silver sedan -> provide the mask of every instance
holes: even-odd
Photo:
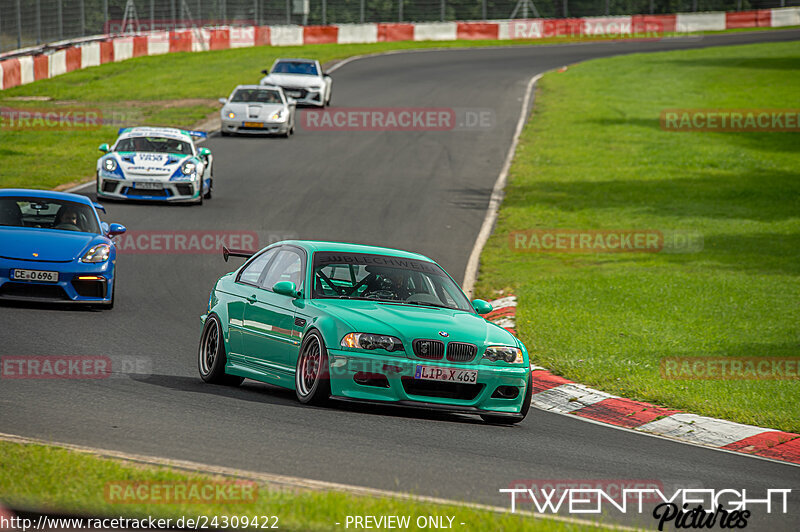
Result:
[[[294,99],[287,97],[281,87],[270,85],[241,85],[236,87],[228,98],[219,100],[223,105],[221,112],[221,134],[224,136],[236,133],[245,134],[272,134],[288,137],[294,132],[296,103]]]

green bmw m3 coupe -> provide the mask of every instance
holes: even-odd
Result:
[[[283,241],[256,252],[223,249],[224,257],[239,256],[248,259],[240,268],[219,278],[210,294],[198,354],[199,373],[205,382],[237,386],[247,378],[295,390],[300,402],[318,404],[333,399],[406,406],[480,415],[488,423],[515,424],[525,418],[530,406],[532,386],[527,349],[514,335],[482,317],[493,309],[485,300],[470,301],[443,268],[423,255],[380,247],[315,241]]]

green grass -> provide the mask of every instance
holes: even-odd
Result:
[[[228,95],[238,83],[258,83],[261,70],[271,65],[275,58],[298,56],[316,58],[323,63],[357,55],[378,53],[392,50],[434,48],[459,48],[479,46],[523,46],[570,42],[615,40],[611,37],[574,38],[556,37],[529,41],[487,40],[483,41],[401,42],[344,45],[332,44],[291,47],[254,47],[195,53],[178,53],[137,58],[76,71],[50,79],[0,91],[0,104],[4,107],[45,109],[58,108],[62,102],[94,108],[137,111],[136,120],[126,121],[124,125],[166,125],[180,127],[190,127],[219,108],[214,100]],[[82,182],[92,178],[99,153],[96,148],[102,143],[115,141],[118,124],[91,131],[59,132],[37,131],[13,131],[0,127],[0,187],[53,188],[60,185]],[[22,97],[47,97],[51,101],[24,103],[12,99]],[[199,104],[191,99],[207,100]]]
[[[739,133],[663,132],[658,118],[663,108],[797,108],[800,85],[800,46],[793,42],[614,57],[571,66],[566,72],[546,74],[538,85],[534,115],[522,134],[495,232],[482,254],[477,296],[494,297],[499,291],[515,293],[519,298],[517,329],[535,361],[561,375],[616,394],[734,421],[800,432],[800,409],[797,380],[720,381],[664,380],[659,371],[660,359],[672,356],[800,357],[800,133]],[[695,230],[704,236],[704,250],[689,254],[584,254],[511,252],[509,232],[536,228]]]
[[[454,528],[467,531],[471,530],[561,532],[576,532],[611,529],[606,527],[583,525],[502,512],[389,498],[357,496],[339,492],[287,490],[272,489],[265,485],[260,486],[254,502],[238,502],[223,504],[191,503],[121,503],[106,500],[106,484],[127,482],[152,483],[164,487],[187,482],[229,482],[236,479],[181,472],[167,468],[145,466],[78,453],[56,447],[0,441],[0,500],[13,507],[38,508],[111,517],[122,516],[140,518],[150,515],[164,518],[230,516],[278,516],[278,529],[304,531],[342,530],[347,515],[387,516],[392,515],[411,516],[411,523],[415,523],[418,516],[453,516]],[[493,491],[499,487],[485,486]]]

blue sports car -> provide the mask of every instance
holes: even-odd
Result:
[[[50,191],[19,189],[0,189],[0,298],[7,299],[83,303],[111,309],[114,303],[114,292],[116,249],[112,238],[127,231],[123,225],[101,222],[97,210],[105,211],[102,206],[81,195]]]

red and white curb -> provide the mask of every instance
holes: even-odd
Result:
[[[576,37],[615,36],[622,38],[653,35],[655,39],[666,34],[711,31],[739,28],[770,27],[774,28],[800,25],[800,6],[735,12],[684,13],[660,15],[634,15],[630,16],[445,22],[348,24],[319,26],[228,26],[145,32],[134,35],[101,35],[91,40],[69,41],[51,44],[45,50],[15,51],[0,55],[0,90],[53,77],[76,70],[137,57],[180,52],[194,52],[256,46],[299,46],[309,44],[344,44],[404,41],[501,40],[526,40],[569,36]]]
[[[5,508],[0,503],[0,530],[12,530],[11,524],[13,519],[15,515]]]
[[[587,387],[551,373],[543,367],[531,365],[533,384],[532,406],[548,411],[581,417],[603,423],[702,445],[793,463],[800,464],[800,435],[697,415],[642,402],[631,400]],[[516,296],[508,296],[490,302],[494,310],[486,318],[515,334]]]

